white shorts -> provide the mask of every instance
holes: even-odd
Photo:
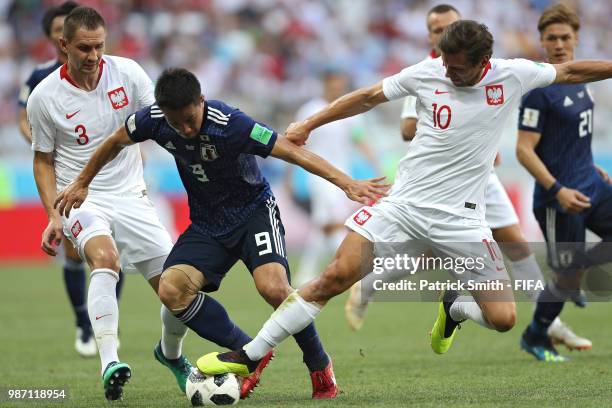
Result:
[[[345,225],[374,243],[374,256],[379,257],[395,256],[399,248],[401,252],[409,257],[422,257],[429,248],[436,257],[457,259],[462,258],[461,262],[472,259],[475,267],[464,273],[458,274],[451,270],[457,278],[464,280],[473,280],[477,282],[493,280],[509,280],[501,251],[492,236],[491,230],[484,221],[461,217],[438,210],[420,208],[405,204],[400,204],[383,201],[372,207],[363,207],[346,220]]]
[[[485,212],[485,218],[487,223],[491,229],[502,228],[520,223],[511,201],[507,193],[495,172],[491,172],[487,183],[485,195],[485,203],[486,207]]]
[[[103,194],[89,195],[79,209],[72,209],[69,219],[62,217],[65,236],[69,238],[84,260],[84,248],[88,240],[96,236],[107,235],[113,238],[119,252],[120,264],[123,271],[128,272],[140,271],[147,280],[162,272],[157,267],[155,271],[142,271],[135,265],[146,261],[167,256],[171,250],[173,245],[170,236],[161,223],[153,205],[146,194],[141,193],[137,195],[119,195]]]
[[[357,207],[354,202],[348,199],[344,192],[334,185],[327,181],[318,177],[312,176],[309,181],[309,185],[311,201],[311,218],[314,224],[320,227],[329,224],[342,224],[344,221]]]

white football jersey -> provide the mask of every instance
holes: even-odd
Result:
[[[484,220],[485,208],[485,189],[504,126],[517,110],[523,95],[533,89],[550,85],[556,77],[556,69],[551,65],[520,59],[491,59],[478,84],[468,87],[456,87],[445,75],[446,71],[440,57],[419,63],[383,80],[383,91],[388,100],[392,100],[411,95],[416,96],[417,126],[416,135],[407,154],[399,163],[395,182],[386,200],[399,203],[409,203],[416,207],[436,209],[465,217]]]
[[[32,131],[32,149],[37,151],[54,153],[56,182],[58,191],[65,187],[76,178],[96,149],[112,134],[123,125],[128,116],[140,109],[154,103],[153,86],[152,81],[141,67],[134,60],[113,56],[104,56],[101,63],[99,83],[93,91],[86,91],[78,87],[68,74],[66,64],[52,73],[37,86],[28,100],[27,108],[28,118]],[[110,193],[119,194],[127,192],[143,190],[145,186],[139,147],[135,144],[124,149],[96,175],[89,187],[90,193]]]

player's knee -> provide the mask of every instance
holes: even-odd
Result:
[[[162,274],[160,278],[158,290],[158,296],[163,304],[174,313],[178,313],[186,308],[194,299],[201,288],[190,276],[194,272],[199,272],[192,267],[182,268],[182,265],[167,268]]]
[[[511,330],[515,326],[516,322],[516,311],[514,305],[511,307],[505,307],[501,309],[496,311],[492,316],[488,317],[489,323],[493,326],[496,331],[501,332],[505,332]]]
[[[120,270],[120,265],[118,253],[113,249],[99,248],[91,252],[88,258],[90,265],[92,269],[98,269],[100,268],[111,269],[117,272]]]
[[[279,306],[287,297],[292,292],[292,288],[285,282],[270,282],[265,284],[258,288],[260,294],[266,301],[269,304],[275,308]]]

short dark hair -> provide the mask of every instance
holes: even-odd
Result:
[[[99,27],[106,27],[106,24],[102,16],[93,8],[82,6],[80,6],[75,8],[69,13],[64,22],[63,36],[68,42],[72,39],[76,31],[81,28],[84,28],[88,30],[95,30]]]
[[[163,71],[157,81],[154,91],[156,102],[160,109],[179,110],[184,108],[192,104],[197,104],[202,96],[200,83],[193,73],[183,68],[170,68]]]
[[[74,9],[78,7],[78,4],[72,1],[67,1],[62,4],[58,6],[51,7],[47,10],[43,16],[42,23],[42,27],[43,31],[47,37],[50,37],[53,20],[57,17],[63,16],[67,16]]]
[[[493,52],[493,46],[494,40],[486,25],[477,22],[472,20],[459,20],[449,25],[445,30],[438,44],[440,51],[445,54],[455,54],[461,52],[465,53],[467,61],[472,65],[476,65],[486,56],[491,56]]]
[[[443,14],[451,11],[456,13],[460,15],[459,11],[453,6],[448,4],[441,4],[435,6],[428,11],[427,16],[428,17],[432,14],[434,13],[439,14]]]
[[[542,34],[545,29],[550,25],[555,24],[569,24],[575,32],[578,32],[580,28],[580,21],[578,16],[575,11],[574,11],[564,4],[556,4],[545,9],[539,19],[538,24],[538,31]]]

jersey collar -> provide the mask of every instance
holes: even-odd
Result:
[[[62,80],[64,79],[69,83],[75,87],[79,89],[82,89],[70,76],[68,72],[67,62],[61,66],[60,71],[60,77]],[[101,59],[99,65],[99,69],[98,82],[99,82],[103,72],[103,67],[105,63],[104,59]]]
[[[491,62],[489,61],[485,67],[480,78],[479,79],[478,83],[480,83],[484,78],[488,72],[491,68]]]
[[[438,58],[439,56],[436,51],[435,49],[432,49],[429,54],[429,58],[434,59]]]

